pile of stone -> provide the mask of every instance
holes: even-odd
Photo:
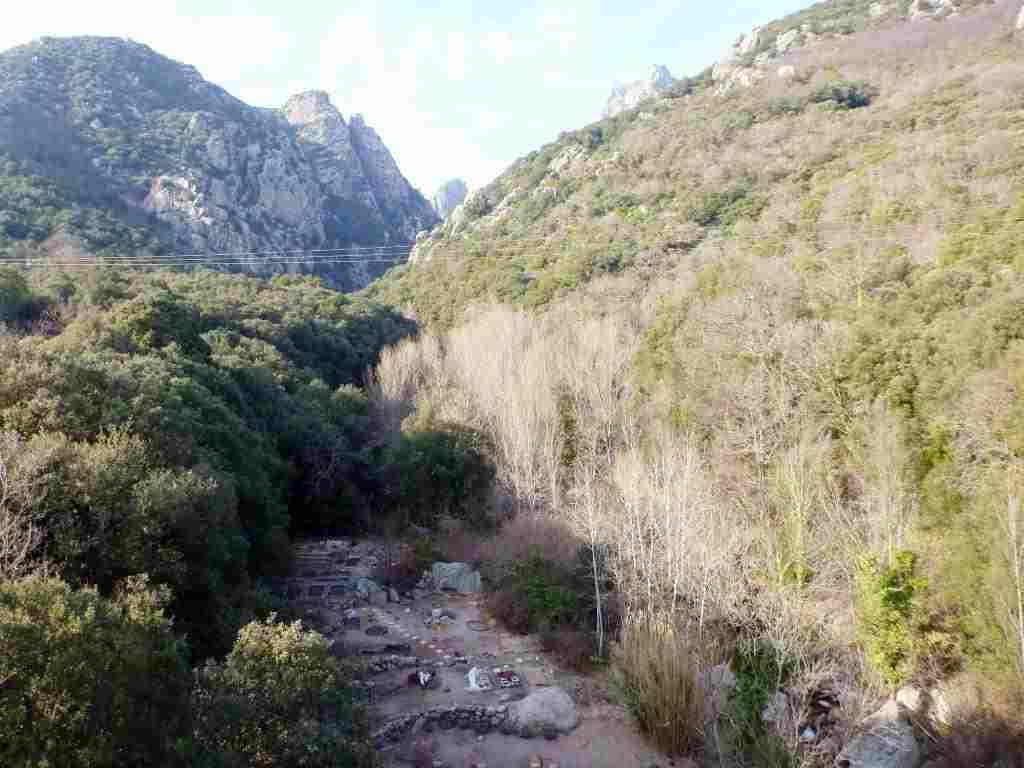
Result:
[[[434,608],[429,616],[424,619],[424,625],[428,628],[436,628],[453,624],[457,620],[457,615],[451,610]]]
[[[449,706],[433,708],[424,712],[404,714],[391,719],[371,736],[378,749],[401,740],[411,733],[431,732],[436,728],[443,730],[461,729],[474,731],[481,737],[496,730],[506,735],[517,735],[523,738],[543,737],[552,740],[563,734],[571,732],[579,722],[573,699],[561,688],[546,688],[511,704],[494,706]]]
[[[394,654],[375,659],[366,665],[365,669],[365,673],[370,674],[378,674],[397,669],[403,669],[416,668],[422,665],[422,661],[414,656],[406,656]]]
[[[421,713],[412,713],[399,716],[390,720],[372,735],[373,741],[378,748],[401,740],[413,730],[431,732],[436,729],[447,730],[459,729],[475,731],[479,735],[485,735],[495,730],[501,730],[508,718],[508,706],[500,705],[495,707],[473,706],[453,706],[434,708]]]

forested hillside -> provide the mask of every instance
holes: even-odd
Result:
[[[837,34],[781,56],[763,78],[726,88],[713,72],[676,83],[669,96],[571,133],[520,160],[417,246],[414,263],[394,270],[369,289],[369,296],[410,310],[429,334],[386,355],[379,374],[418,416],[471,425],[489,435],[501,483],[525,515],[579,543],[593,574],[589,596],[577,585],[577,610],[533,615],[571,631],[589,621],[594,649],[621,631],[623,685],[638,715],[664,745],[745,765],[826,764],[834,758],[863,708],[908,685],[927,694],[928,751],[952,765],[985,764],[980,744],[1018,723],[1024,687],[1024,524],[1019,391],[1024,350],[1024,62],[1017,1],[986,4],[890,4],[878,15],[865,4],[822,3],[794,19],[860,19]],[[713,731],[698,717],[702,672],[725,658],[739,678],[731,703]],[[578,566],[542,559],[529,574],[513,562],[502,578],[572,590]],[[843,702],[824,725],[813,717],[825,690]],[[941,740],[968,731],[978,738],[962,751]],[[533,532],[508,527],[498,552]],[[650,679],[651,658],[671,673]],[[693,667],[668,664],[682,654]]]
[[[347,748],[356,721],[338,716],[345,697],[344,679],[323,639],[292,626],[260,623],[272,612],[289,609],[268,587],[290,568],[291,536],[315,533],[367,533],[378,511],[401,509],[411,518],[437,504],[456,511],[486,493],[489,471],[466,432],[387,434],[359,387],[383,347],[413,333],[415,326],[388,309],[322,288],[314,279],[278,278],[271,282],[208,273],[136,275],[107,271],[23,275],[5,268],[0,273],[0,457],[0,719],[4,765],[33,765],[43,755],[57,765],[349,765],[362,747]],[[428,479],[448,465],[477,467],[476,487]],[[210,667],[194,692],[189,667],[233,651],[222,666]],[[254,697],[242,709],[223,709],[249,689]],[[246,724],[260,721],[259,736],[246,736]]]

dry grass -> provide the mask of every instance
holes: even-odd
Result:
[[[643,729],[660,748],[671,754],[687,754],[699,749],[704,740],[705,694],[701,681],[702,667],[700,655],[668,616],[648,613],[631,616],[624,624],[617,659],[627,700]]]

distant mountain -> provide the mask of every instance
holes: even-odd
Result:
[[[432,203],[435,211],[442,220],[447,218],[465,199],[468,193],[468,188],[464,180],[459,177],[448,181],[441,185],[433,196]]]
[[[604,113],[604,117],[611,117],[628,110],[634,108],[644,101],[661,95],[670,89],[675,81],[667,67],[658,64],[652,68],[650,76],[645,80],[641,80],[617,86],[613,90],[607,102]]]
[[[251,107],[203,79],[194,67],[174,62],[142,44],[114,38],[45,38],[0,54],[0,253],[26,249],[58,258],[74,255],[135,255],[180,252],[210,253],[338,248],[358,244],[407,243],[439,221],[429,202],[407,182],[379,135],[357,115],[347,122],[322,91],[294,95],[280,111]],[[339,288],[359,288],[379,273],[381,265],[309,265],[305,266]],[[265,267],[258,256],[249,265],[258,272]]]

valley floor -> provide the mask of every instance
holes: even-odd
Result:
[[[666,766],[671,762],[648,745],[625,708],[610,701],[610,683],[599,676],[585,677],[561,668],[540,649],[537,638],[505,632],[487,612],[478,596],[419,590],[397,602],[356,598],[350,588],[361,579],[371,578],[383,557],[385,545],[379,541],[322,540],[301,542],[297,547],[297,574],[289,585],[292,598],[310,622],[331,638],[339,655],[366,668],[381,659],[404,659],[400,666],[364,678],[372,684],[370,704],[371,729],[379,734],[384,726],[409,715],[447,707],[482,707],[496,710],[539,689],[555,685],[569,692],[576,702],[580,723],[573,731],[554,740],[529,739],[488,728],[484,734],[469,726],[448,728],[423,719],[395,740],[379,745],[385,768],[414,765],[483,766],[490,768],[525,767],[540,756],[543,766],[610,768]],[[474,667],[489,672],[510,668],[522,682],[517,688],[469,691],[465,675]],[[417,670],[436,670],[437,679],[425,690],[408,679]]]

